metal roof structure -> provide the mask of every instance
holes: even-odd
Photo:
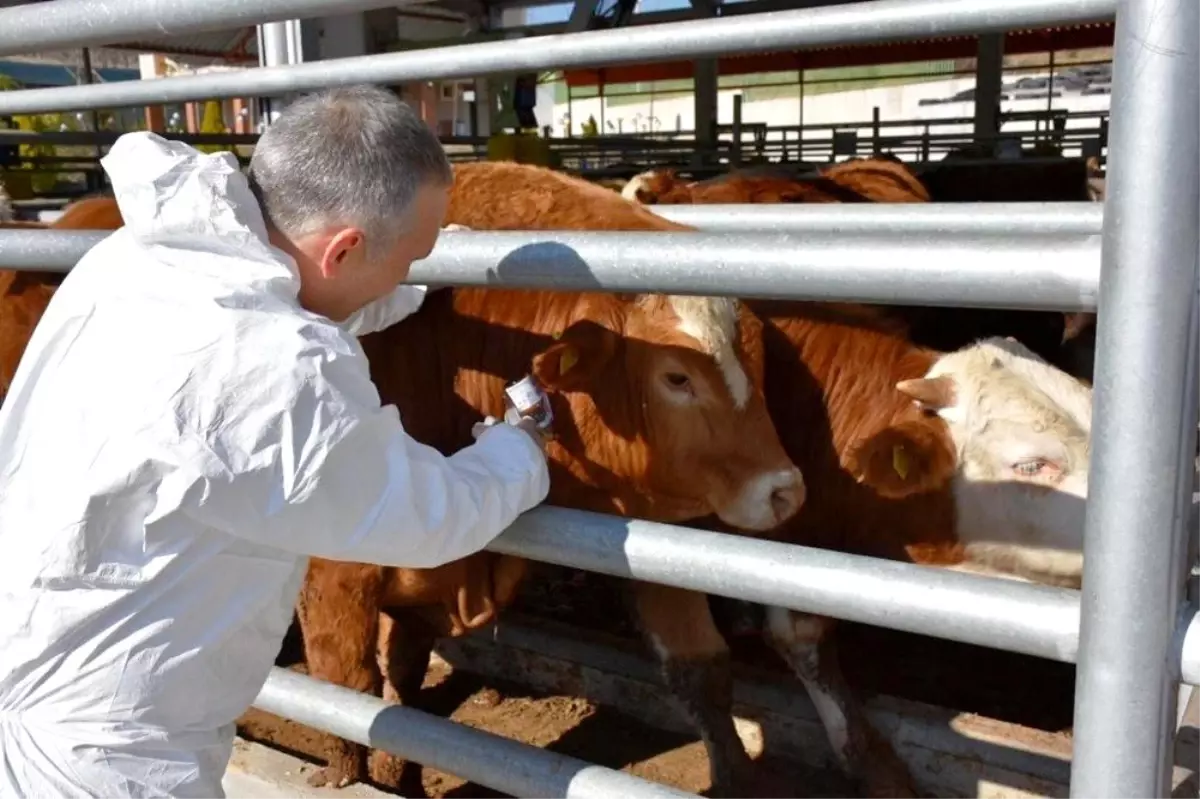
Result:
[[[154,37],[108,45],[98,49],[121,50],[143,52],[157,52],[189,59],[198,59],[214,61],[257,62],[257,45],[254,27],[243,27],[229,30],[182,36],[172,36]],[[0,8],[39,3],[48,0],[0,0]],[[38,85],[60,85],[57,83],[46,83]],[[40,77],[50,77],[46,74]]]
[[[957,36],[919,41],[906,41],[869,45],[830,46],[789,52],[726,57],[719,60],[719,73],[724,75],[974,57],[975,37]],[[243,28],[179,36],[148,37],[109,45],[103,49],[138,52],[159,52],[194,65],[219,62],[246,65],[258,63],[256,28]],[[621,24],[635,26],[716,16],[734,16],[779,10],[855,3],[859,0],[691,0],[691,7],[634,13],[621,20]],[[547,4],[541,0],[428,0],[421,3],[423,15],[435,21],[437,12],[445,12],[451,19],[466,14],[480,20],[484,30],[530,36],[564,32],[568,23],[510,26],[500,26],[504,9],[523,9]],[[1042,30],[1012,31],[1006,35],[1005,53],[1023,53],[1110,46],[1114,38],[1111,21]],[[623,65],[604,69],[572,69],[564,73],[568,84],[575,86],[685,78],[693,75],[694,65],[691,61]],[[0,7],[42,2],[47,0],[0,0]],[[406,18],[405,25],[420,24]]]

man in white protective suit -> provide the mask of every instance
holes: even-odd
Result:
[[[92,249],[67,277],[34,333],[0,412],[0,797],[222,797],[221,780],[231,752],[235,723],[263,686],[289,624],[309,557],[430,568],[474,553],[548,494],[548,473],[541,440],[532,420],[475,426],[476,443],[448,458],[408,437],[394,406],[382,407],[356,336],[394,324],[420,307],[423,289],[399,284],[434,245],[447,208],[451,169],[435,136],[409,108],[385,90],[363,87],[320,92],[293,103],[259,140],[247,179],[230,153],[207,155],[147,132],[123,135],[103,160],[126,224]]]

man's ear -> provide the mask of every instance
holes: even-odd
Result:
[[[583,390],[597,379],[615,353],[617,335],[610,330],[594,322],[585,321],[574,324],[559,336],[557,341],[533,358],[533,374],[540,384],[549,391],[562,392]]]
[[[340,274],[345,268],[355,266],[365,258],[365,237],[362,231],[356,228],[349,227],[338,230],[328,237],[323,249],[320,265],[323,274],[327,277],[334,277]]]
[[[852,446],[845,460],[845,466],[856,481],[873,489],[883,497],[895,499],[939,488],[951,479],[957,467],[957,459],[948,434],[938,419],[905,422],[886,428]]]

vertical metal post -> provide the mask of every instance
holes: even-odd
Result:
[[[1200,94],[1195,88],[1200,69],[1200,4],[1193,0],[1122,0],[1117,13],[1109,170],[1107,176],[1090,473],[1071,787],[1071,797],[1157,797],[1167,795],[1175,696],[1169,648],[1181,595],[1178,566],[1181,516],[1178,492],[1192,481],[1191,469],[1179,475],[1186,445],[1189,333],[1197,280],[1200,161]]]
[[[1004,33],[981,35],[978,39],[974,112],[975,116],[974,135],[976,143],[985,142],[993,148],[996,146],[1000,125],[1000,96],[1003,80],[1003,55]]]
[[[1047,124],[1047,131],[1049,133],[1053,111],[1053,101],[1055,62],[1056,52],[1052,46],[1049,55],[1049,61],[1046,114]]]
[[[85,47],[81,51],[81,70],[79,76],[79,83],[89,85],[93,84],[94,80],[90,49]],[[104,182],[105,174],[102,170],[85,172],[85,182],[89,192],[99,191]],[[97,110],[91,110],[88,115],[90,122],[90,129],[94,132],[99,132],[101,128],[99,114]],[[95,156],[97,164],[103,155],[102,147],[98,145],[95,148]]]
[[[288,21],[263,24],[258,26],[258,42],[260,66],[277,66],[290,64],[295,48],[291,27]],[[279,116],[285,104],[285,97],[279,96],[259,98],[260,120],[265,126],[271,124]]]
[[[693,166],[701,166],[715,159],[718,141],[716,131],[717,117],[718,79],[716,59],[707,58],[696,60],[693,82],[694,127],[696,140],[696,147],[693,157]]]
[[[732,145],[730,161],[731,168],[737,168],[741,163],[741,149],[743,129],[742,118],[742,95],[739,90],[733,94],[732,121]]]

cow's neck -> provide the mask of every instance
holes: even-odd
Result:
[[[898,381],[925,375],[938,353],[917,348],[897,333],[894,325],[868,308],[794,303],[757,305],[767,324],[763,335],[767,350],[767,394],[773,419],[789,454],[803,472],[809,488],[807,503],[792,525],[797,543],[825,546],[868,555],[930,563],[955,563],[963,557],[956,541],[954,503],[949,489],[897,499],[882,498],[873,490],[856,482],[846,468],[844,457],[851,445],[873,432],[917,413],[910,400],[894,388]]]

